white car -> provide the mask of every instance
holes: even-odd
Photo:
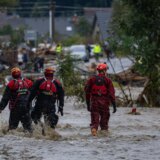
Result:
[[[72,45],[70,48],[70,54],[73,58],[78,59],[80,59],[84,61],[84,62],[88,62],[89,60],[89,56],[86,50],[86,46],[84,45]]]

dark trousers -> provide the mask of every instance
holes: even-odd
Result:
[[[31,117],[35,124],[38,124],[39,123],[42,116],[43,114],[45,123],[46,124],[52,128],[55,128],[56,124],[57,126],[58,121],[58,117],[55,112],[55,105],[50,106],[48,103],[48,105],[36,104],[34,108],[31,113]]]
[[[12,108],[10,112],[9,123],[9,130],[14,129],[16,129],[18,127],[19,123],[20,122],[21,122],[24,129],[25,130],[29,131],[30,133],[32,130],[31,123],[31,119],[29,111],[26,110],[24,106],[15,106],[15,108]]]

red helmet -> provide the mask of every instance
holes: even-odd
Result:
[[[55,69],[50,67],[49,67],[45,69],[44,73],[46,77],[52,77],[55,71]]]
[[[97,65],[97,69],[98,71],[107,70],[108,68],[107,64],[102,63]]]
[[[17,67],[15,67],[11,69],[11,73],[13,78],[19,78],[21,75],[21,70]]]

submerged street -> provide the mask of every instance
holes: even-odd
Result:
[[[5,130],[7,126],[8,116],[8,107],[1,113],[0,118],[1,125],[0,126],[0,159],[19,160],[25,159],[36,160],[50,160],[54,159],[59,160],[77,160],[81,159],[86,160],[90,159],[97,160],[103,160],[110,159],[119,160],[123,159],[130,160],[139,160],[143,159],[148,160],[159,160],[160,158],[159,150],[160,144],[160,129],[159,122],[160,124],[159,116],[160,112],[159,109],[142,108],[138,108],[138,112],[142,115],[131,115],[127,113],[131,111],[131,108],[119,108],[115,114],[112,114],[112,107],[110,107],[111,112],[110,125],[109,131],[107,134],[99,132],[97,137],[92,137],[90,133],[89,125],[90,117],[89,113],[84,106],[80,104],[74,103],[73,99],[69,98],[65,102],[64,116],[60,118],[58,125],[56,129],[56,133],[51,130],[46,128],[46,136],[41,136],[41,127],[36,127],[32,136],[27,134],[23,133],[21,128],[19,128],[15,131],[10,132],[6,134]]]

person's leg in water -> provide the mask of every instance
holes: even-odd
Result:
[[[55,128],[58,122],[59,117],[58,116],[57,114],[56,116],[55,110],[50,110],[52,111],[44,113],[43,112],[44,116],[45,125],[48,126],[54,130],[55,130]],[[46,136],[44,135],[46,135],[45,130],[44,124],[42,124],[42,135]]]
[[[97,134],[99,123],[99,105],[95,97],[94,98],[92,101],[91,110],[91,124],[90,125],[91,129],[91,133],[93,136],[97,136]]]
[[[55,110],[55,106],[51,106],[53,107],[51,108],[46,112],[44,116],[45,120],[45,121],[51,128],[55,129],[55,128],[57,124],[59,119],[58,115],[56,115]]]
[[[31,112],[31,118],[36,125],[40,124],[39,125],[41,126],[42,130],[42,135],[46,136],[45,135],[45,131],[43,122],[41,122],[41,118],[43,113],[42,114],[42,110],[40,106],[38,105],[36,105]]]
[[[102,133],[105,133],[106,134],[108,130],[109,126],[108,123],[109,125],[110,113],[109,109],[109,105],[107,102],[102,106],[101,106],[100,110],[99,114],[100,112],[100,126]]]
[[[18,111],[14,108],[14,110],[13,108],[10,112],[9,123],[8,131],[11,130],[16,129],[18,126],[20,119],[20,115]]]
[[[35,106],[31,112],[31,118],[35,124],[38,124],[39,123],[42,116],[42,114],[41,107],[39,106]]]
[[[29,132],[30,133],[34,132],[33,131],[32,124],[31,126],[32,121],[31,123],[31,117],[29,111],[25,112],[23,112],[21,116],[21,122],[24,129],[24,130]]]

